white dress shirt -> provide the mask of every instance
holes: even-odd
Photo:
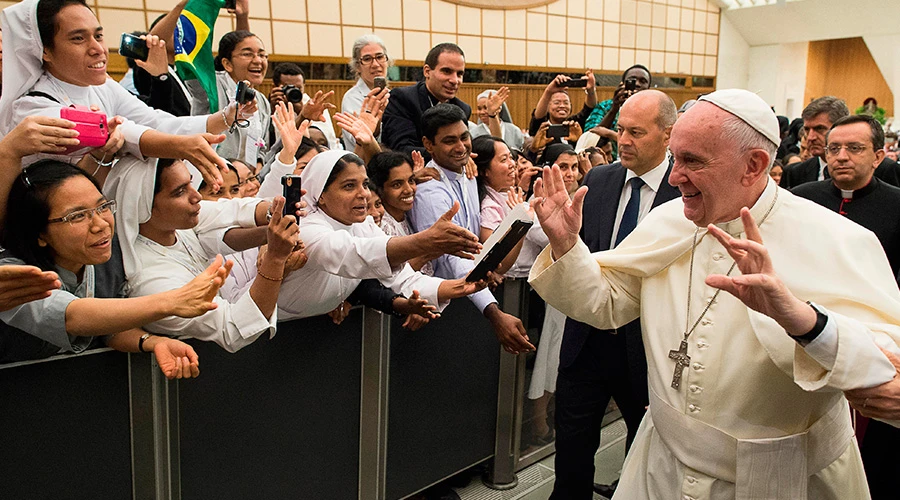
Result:
[[[667,152],[662,162],[654,168],[640,176],[644,183],[640,190],[640,204],[638,218],[638,224],[649,213],[654,201],[656,195],[662,182],[668,182],[665,175],[669,164],[669,154]],[[627,169],[625,180],[620,197],[614,226],[611,239],[610,248],[614,248],[616,239],[624,212],[626,206],[631,197],[632,190],[630,180],[635,177],[639,177],[632,171]]]

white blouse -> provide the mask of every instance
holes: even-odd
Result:
[[[304,267],[289,274],[285,279],[279,298],[279,316],[283,320],[315,316],[331,312],[346,299],[363,279],[376,278],[385,286],[407,297],[417,290],[421,296],[442,310],[449,302],[438,303],[438,288],[443,280],[430,277],[414,271],[407,263],[395,269],[390,266],[387,256],[387,243],[390,238],[368,216],[363,223],[344,225],[318,209],[301,220],[300,236],[305,245],[309,260]]]
[[[238,225],[245,227],[255,227],[255,209],[258,199],[238,199],[202,203],[200,223],[194,229],[177,231],[177,242],[172,246],[164,246],[139,235],[135,245],[141,265],[141,271],[128,279],[129,296],[143,296],[179,288],[204,271],[210,261],[218,253],[225,254],[234,253],[218,238],[204,238],[209,233],[220,235],[223,227]],[[229,352],[234,352],[253,342],[262,334],[268,332],[274,335],[277,318],[277,311],[267,320],[247,291],[232,300],[227,300],[221,292],[214,300],[219,306],[215,309],[195,318],[169,317],[145,326],[146,330],[154,333],[177,336],[181,335],[208,341],[214,341]]]

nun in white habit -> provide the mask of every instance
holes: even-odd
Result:
[[[354,291],[362,279],[374,278],[397,293],[410,297],[414,290],[441,310],[454,298],[465,296],[483,288],[484,284],[466,283],[464,279],[446,280],[429,277],[415,271],[405,262],[410,258],[424,254],[438,254],[474,248],[475,236],[448,221],[439,221],[432,228],[412,236],[388,237],[365,212],[366,200],[369,196],[365,166],[357,156],[343,151],[328,151],[315,156],[301,174],[303,188],[308,192],[304,196],[309,212],[302,220],[300,234],[309,259],[306,265],[286,276],[278,302],[280,319],[285,320],[315,316],[328,313],[336,308]]]
[[[94,106],[107,115],[110,125],[117,120],[123,120],[111,136],[107,151],[83,149],[66,156],[32,155],[23,160],[24,166],[45,157],[72,163],[79,161],[87,153],[92,152],[93,161],[86,157],[84,168],[110,167],[114,153],[129,154],[139,158],[146,156],[180,157],[190,159],[205,173],[210,173],[216,163],[213,150],[199,134],[208,132],[216,135],[226,129],[229,117],[234,118],[234,108],[208,116],[178,117],[149,107],[107,76],[108,49],[100,23],[88,6],[79,0],[26,0],[6,8],[0,14],[7,57],[4,61],[3,82],[4,91],[0,97],[0,133],[6,134],[25,117],[31,115],[59,116],[61,108],[73,105]],[[52,46],[44,46],[41,35],[42,24],[45,38],[51,35]]]
[[[223,234],[225,229],[233,227],[256,227],[266,216],[269,203],[255,198],[209,201],[203,201],[191,184],[189,171],[181,161],[165,167],[166,172],[158,176],[156,162],[142,162],[129,157],[118,163],[104,186],[104,193],[118,202],[116,221],[127,281],[126,290],[129,296],[143,296],[179,287],[192,279],[218,254],[227,255],[242,250],[228,247],[221,237],[205,237],[211,234]],[[214,299],[217,308],[199,317],[188,319],[170,317],[145,326],[149,332],[173,336],[186,336],[215,342],[231,353],[251,343],[264,333],[274,334],[277,317],[275,304],[280,287],[284,261],[297,242],[297,227],[293,219],[276,216],[270,226],[268,261],[257,271],[264,276],[253,288],[253,296],[248,289],[233,301],[226,300],[221,293]],[[173,226],[174,244],[158,241],[159,229],[152,234],[141,226],[164,214],[171,219],[167,223],[153,222],[154,227]],[[163,197],[186,198],[182,203],[167,202],[167,210],[154,212],[155,190]],[[181,220],[197,221],[193,227],[179,227]],[[168,180],[174,175],[186,182]],[[272,236],[274,227],[278,237]]]

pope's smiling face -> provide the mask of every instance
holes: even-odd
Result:
[[[724,120],[734,118],[729,113],[708,102],[700,102],[684,114],[673,127],[669,147],[674,158],[674,163],[668,182],[681,191],[685,217],[701,227],[714,223],[726,222],[737,218],[743,206],[752,207],[761,192],[759,175],[765,175],[766,168],[751,167],[751,157],[758,157],[762,150],[754,149],[741,152],[734,138],[728,137],[722,125]]]

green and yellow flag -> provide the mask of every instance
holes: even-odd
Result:
[[[218,111],[218,96],[214,60],[212,49],[213,29],[220,11],[224,6],[224,0],[190,0],[183,10],[176,27],[174,35],[176,71],[183,80],[197,79],[207,94],[210,112]]]

